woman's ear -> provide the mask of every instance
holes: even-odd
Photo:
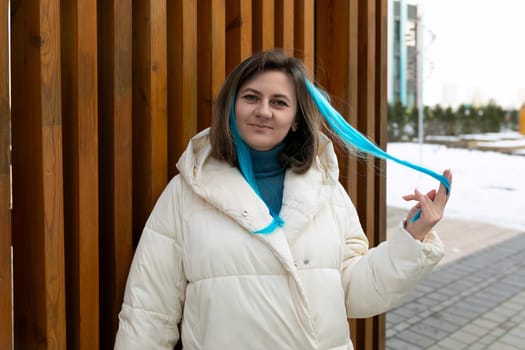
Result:
[[[298,122],[296,121],[294,121],[291,127],[291,131],[294,132],[296,132],[298,127]]]

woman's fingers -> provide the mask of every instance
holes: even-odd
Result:
[[[415,194],[407,194],[409,195],[403,195],[405,196],[401,197],[407,201],[414,200],[416,200],[416,198]],[[436,194],[436,190],[434,189],[425,194],[433,200],[434,200]]]
[[[443,184],[440,184],[436,197],[435,202],[436,200],[437,204],[441,205],[444,207],[448,199],[449,193],[447,192],[449,192]],[[443,172],[443,176],[449,180],[450,187],[451,189],[452,183],[452,174],[450,169],[448,169]]]
[[[414,190],[414,193],[403,196],[406,201],[417,201],[416,205],[411,208],[407,215],[406,229],[417,239],[422,239],[442,217],[444,212],[444,209],[448,200],[448,191],[442,183],[437,191],[434,189],[424,194],[417,189]],[[452,174],[450,170],[445,170],[442,175],[447,178],[450,184],[452,181]],[[417,217],[417,221],[413,219]]]

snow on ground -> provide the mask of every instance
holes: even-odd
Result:
[[[389,143],[387,149],[388,153],[399,158],[427,167],[439,173],[448,168],[452,169],[453,179],[451,194],[444,216],[490,223],[519,230],[525,230],[525,157],[517,155],[508,155],[500,153],[446,147],[442,145],[420,145],[416,143]],[[416,187],[421,191],[426,192],[438,186],[439,182],[431,177],[391,161],[387,161],[387,206],[408,208],[415,204],[406,202],[401,198],[404,194],[412,193]]]

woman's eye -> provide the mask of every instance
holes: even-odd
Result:
[[[243,98],[244,99],[248,101],[256,101],[257,97],[254,95],[244,95]]]
[[[274,104],[279,107],[285,107],[289,105],[284,101],[280,100],[276,100],[275,102],[274,100]]]

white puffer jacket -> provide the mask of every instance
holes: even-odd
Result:
[[[352,349],[346,318],[362,318],[382,313],[394,306],[422,278],[431,270],[443,255],[443,245],[435,233],[430,233],[422,244],[401,228],[387,241],[368,251],[368,241],[361,228],[355,208],[338,180],[338,167],[332,145],[327,139],[320,148],[320,153],[310,170],[304,174],[286,173],[281,217],[286,221],[284,227],[266,235],[249,233],[267,226],[272,219],[265,204],[252,190],[237,169],[211,157],[207,129],[193,138],[177,165],[181,175],[174,177],[160,197],[146,224],[131,266],[122,307],[115,349],[172,349],[179,338],[179,323],[184,349],[298,349]]]

